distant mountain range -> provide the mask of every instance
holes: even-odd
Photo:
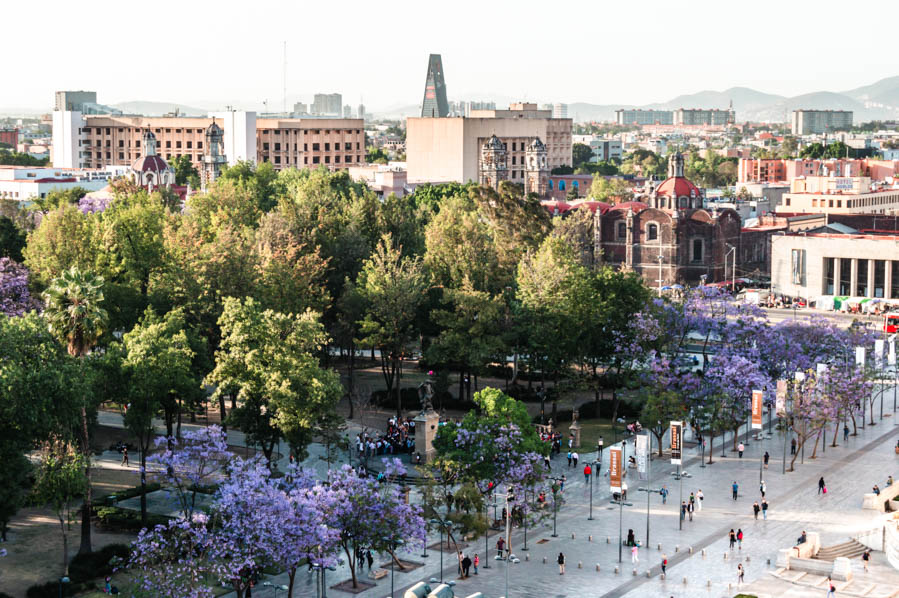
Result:
[[[766,93],[743,87],[736,87],[721,91],[704,91],[693,94],[679,96],[667,102],[640,106],[626,105],[600,105],[585,103],[573,103],[568,105],[568,115],[581,121],[611,121],[615,119],[615,110],[621,108],[661,109],[666,110],[681,108],[727,108],[732,101],[738,122],[746,121],[783,122],[789,121],[792,111],[799,108],[816,109],[853,110],[855,123],[899,118],[899,75],[881,80],[873,84],[842,92],[820,91],[789,97]]]
[[[177,110],[181,115],[190,116],[206,116],[208,111],[204,109],[175,103],[144,101],[129,101],[110,105],[112,107],[120,110],[126,114],[136,114],[148,116],[161,116]]]

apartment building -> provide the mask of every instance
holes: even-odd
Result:
[[[144,130],[151,130],[156,136],[158,154],[169,161],[186,155],[199,170],[203,162],[205,130],[214,120],[224,131],[224,153],[230,165],[242,160],[272,163],[276,169],[325,165],[333,169],[364,163],[364,122],[360,119],[257,118],[254,112],[231,111],[211,114],[206,117],[160,117],[101,115],[86,115],[73,111],[55,111],[53,117],[53,163],[55,167],[78,168],[103,168],[110,165],[129,165],[142,155],[141,141]]]
[[[656,124],[663,125],[674,125],[674,112],[670,110],[654,110],[632,109],[619,109],[615,111],[616,113],[616,122],[620,125],[652,125]]]
[[[735,113],[733,109],[687,109],[681,108],[673,111],[673,124],[676,126],[724,126],[735,122]]]
[[[795,178],[791,182],[790,193],[784,194],[782,204],[777,207],[777,214],[781,213],[868,214],[899,214],[899,187],[874,183],[870,177],[860,176],[851,177],[831,176],[811,176]]]
[[[800,109],[792,111],[792,119],[791,126],[793,135],[804,135],[830,133],[839,130],[845,130],[851,128],[853,123],[853,112],[841,110],[812,110]]]

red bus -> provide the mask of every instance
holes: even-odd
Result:
[[[893,334],[899,332],[899,314],[888,314],[884,316],[884,324],[883,328],[884,332]]]

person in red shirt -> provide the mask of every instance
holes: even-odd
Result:
[[[585,478],[585,483],[588,484],[590,483],[590,477],[592,473],[592,470],[588,462],[588,464],[586,464],[583,471]]]

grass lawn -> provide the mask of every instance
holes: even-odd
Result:
[[[604,418],[602,419],[578,419],[581,426],[581,453],[595,452],[597,442],[600,436],[603,436],[605,448],[614,443],[615,435],[608,419]],[[561,431],[563,435],[563,439],[567,439],[568,422],[561,426]],[[622,426],[618,426],[618,439],[621,439]],[[563,440],[563,452],[566,452],[566,442]]]

